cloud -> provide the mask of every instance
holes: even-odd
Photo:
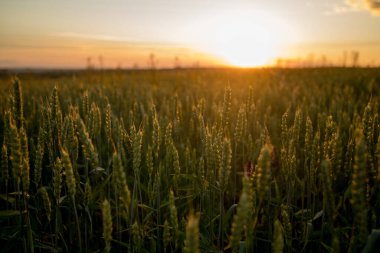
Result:
[[[356,12],[359,10],[355,8],[346,4],[339,3],[341,4],[335,4],[327,9],[324,13],[327,16],[343,14],[347,13]]]
[[[87,41],[98,41],[112,43],[116,44],[117,43],[124,45],[127,45],[131,47],[160,47],[165,48],[182,47],[186,48],[188,45],[184,43],[179,42],[163,41],[153,41],[141,39],[132,39],[120,36],[116,36],[101,34],[88,34],[68,32],[58,32],[49,34],[54,37],[84,40]]]
[[[345,0],[345,3],[355,9],[362,10],[366,10],[370,11],[373,15],[380,15],[380,0]]]
[[[107,35],[91,34],[74,33],[70,32],[60,32],[58,33],[53,33],[52,36],[63,37],[69,38],[86,39],[92,40],[109,41],[113,41],[117,42],[119,41],[123,42],[125,41],[123,38],[112,36]]]

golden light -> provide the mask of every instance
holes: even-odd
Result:
[[[258,13],[241,10],[233,10],[220,13],[208,19],[204,24],[202,31],[202,38],[204,50],[222,59],[226,64],[241,67],[253,67],[264,66],[273,63],[281,48],[281,44],[284,40],[283,31],[284,24],[280,21],[273,18],[264,13]]]

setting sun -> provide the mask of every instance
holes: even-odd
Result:
[[[259,13],[240,11],[229,11],[231,12],[221,13],[215,17],[211,18],[208,23],[210,27],[205,33],[203,37],[206,42],[208,51],[213,54],[221,58],[229,65],[240,67],[253,67],[266,65],[272,61],[276,57],[279,52],[281,37],[281,33],[279,28],[280,24],[276,23],[276,21]]]

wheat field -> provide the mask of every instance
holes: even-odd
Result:
[[[274,252],[374,252],[380,241],[380,151],[379,134],[380,70],[373,68],[323,68],[319,69],[205,69],[51,72],[45,73],[20,73],[17,77],[2,73],[0,77],[0,145],[1,149],[0,216],[0,242],[2,252]]]

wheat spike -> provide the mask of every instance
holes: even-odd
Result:
[[[39,190],[39,192],[41,195],[43,202],[44,209],[46,213],[48,220],[50,223],[51,215],[51,204],[49,196],[47,191],[45,187],[41,187]]]
[[[187,222],[186,229],[186,233],[185,244],[183,252],[186,253],[200,253],[199,246],[199,218],[193,214],[190,214]]]
[[[75,196],[76,192],[76,180],[74,174],[74,173],[69,155],[66,150],[62,149],[61,150],[61,154],[62,164],[65,170],[66,182],[66,183],[68,190],[70,196]]]
[[[111,209],[109,201],[106,199],[105,199],[102,204],[102,208],[103,226],[103,236],[105,243],[105,245],[104,252],[108,253],[111,249],[112,233],[113,228],[112,227],[112,220]]]
[[[272,252],[275,253],[282,253],[284,249],[284,244],[283,229],[281,224],[279,220],[277,218],[274,222],[274,232],[273,237]]]

